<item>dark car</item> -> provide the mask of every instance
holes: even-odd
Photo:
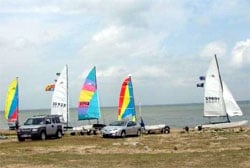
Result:
[[[63,125],[60,120],[60,116],[58,115],[45,115],[47,116],[42,115],[40,116],[34,116],[30,118],[29,118],[25,121],[24,125],[20,126],[18,130],[17,131],[17,137],[19,141],[23,141],[26,139],[39,139],[44,140],[49,137],[53,137],[62,138],[63,132]]]

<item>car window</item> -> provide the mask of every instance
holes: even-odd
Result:
[[[123,126],[127,123],[124,121],[115,121],[111,123],[110,126]]]
[[[46,119],[46,124],[51,124],[51,119],[49,118]]]
[[[137,125],[136,124],[136,123],[132,121],[129,121],[127,126],[129,127]]]
[[[52,118],[52,123],[57,123],[55,118]]]
[[[55,117],[57,118],[53,118],[55,119],[55,123],[60,123],[60,121],[59,117]]]
[[[28,118],[24,124],[25,125],[39,125],[44,124],[44,118],[29,118],[29,120]]]

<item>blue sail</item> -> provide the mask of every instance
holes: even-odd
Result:
[[[86,78],[81,90],[80,93],[78,105],[78,120],[86,120],[99,119],[101,116],[100,109],[98,92],[97,88],[96,73],[96,69],[94,66]]]

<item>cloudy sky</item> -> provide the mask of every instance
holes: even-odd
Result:
[[[203,102],[203,89],[195,88],[199,76],[205,74],[212,56],[217,53],[222,77],[237,100],[250,100],[250,0],[204,0],[200,1],[194,0],[183,1],[179,0],[90,0],[53,0],[49,1],[39,0],[18,0],[12,1],[0,0],[0,96],[0,107],[4,110],[5,98],[8,85],[15,77],[19,76],[20,98],[20,109],[45,108],[50,108],[50,104],[52,93],[43,91],[46,85],[53,82],[56,77],[55,73],[61,71],[66,63],[69,67],[69,98],[71,107],[76,107],[80,89],[87,74],[93,66],[97,66],[97,73],[100,102],[102,106],[117,106],[121,83],[128,74],[132,74],[132,79],[135,93],[135,104],[167,104]]]

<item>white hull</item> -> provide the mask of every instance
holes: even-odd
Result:
[[[223,123],[209,124],[201,125],[203,129],[204,128],[222,128],[220,129],[226,128],[230,128],[239,127],[247,124],[248,122],[248,120],[244,120],[240,121],[227,123]]]
[[[83,125],[81,126],[73,127],[73,130],[78,131],[82,131],[87,130],[88,131],[92,129],[93,127],[93,125]]]
[[[166,125],[164,124],[160,124],[158,125],[146,125],[145,128],[146,132],[148,130],[157,130],[165,128]]]
[[[161,124],[157,125],[147,125],[144,127],[144,131],[149,134],[152,133],[158,133],[156,132],[165,133],[170,133],[170,127],[164,124]]]

